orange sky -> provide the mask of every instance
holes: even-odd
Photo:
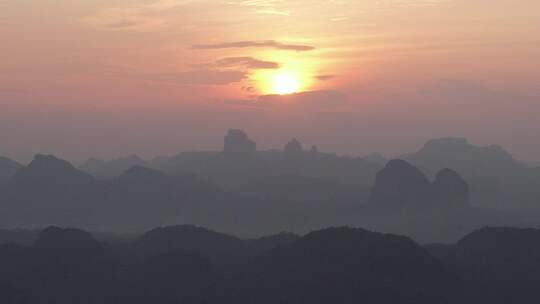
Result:
[[[27,161],[35,152],[52,153],[78,161],[90,156],[113,157],[134,152],[146,157],[186,150],[217,149],[226,127],[244,128],[263,148],[278,147],[294,135],[308,144],[318,144],[323,150],[360,155],[378,150],[391,155],[415,149],[426,139],[443,136],[465,136],[479,144],[500,143],[522,159],[540,159],[540,143],[532,130],[540,127],[540,0],[380,0],[230,0],[7,0],[0,3],[0,154]],[[298,92],[290,96],[267,96],[289,90]]]

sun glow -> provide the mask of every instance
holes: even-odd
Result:
[[[252,56],[263,60],[277,63],[279,67],[275,69],[259,69],[249,76],[249,82],[244,85],[250,88],[255,92],[262,95],[285,95],[306,92],[304,91],[312,90],[315,83],[314,75],[320,74],[323,67],[320,61],[311,57],[301,56],[297,54],[288,54],[285,56],[279,52],[270,52],[266,53],[259,53]]]
[[[277,74],[272,77],[271,81],[272,93],[282,95],[288,94],[292,94],[298,92],[300,88],[300,82],[299,77],[295,74],[291,72],[282,72]]]

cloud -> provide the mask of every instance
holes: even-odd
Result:
[[[177,72],[146,74],[141,76],[141,78],[151,81],[165,82],[174,84],[187,85],[225,85],[239,82],[247,77],[247,73],[242,71],[229,71],[207,70],[190,70],[192,71]]]
[[[325,81],[330,80],[336,77],[335,75],[320,75],[316,76],[317,79],[321,81]]]
[[[265,40],[263,41],[244,41],[230,42],[214,44],[200,44],[191,46],[194,49],[209,49],[207,50],[216,49],[239,48],[271,48],[283,50],[291,50],[300,52],[303,51],[310,51],[315,49],[315,47],[306,45],[287,44],[279,42],[272,40]]]
[[[279,68],[279,64],[275,62],[260,60],[255,58],[249,57],[227,57],[216,61],[213,65],[217,67],[236,67],[241,66],[250,69],[275,69]]]
[[[196,0],[155,0],[147,3],[139,4],[132,4],[116,7],[110,7],[102,9],[93,15],[87,16],[81,19],[82,22],[100,30],[125,31],[132,31],[147,32],[156,30],[166,25],[168,21],[162,13],[168,10],[196,2]]]
[[[124,20],[120,21],[112,22],[111,23],[104,25],[107,27],[111,29],[127,29],[136,27],[140,25],[141,23],[137,21],[133,20],[129,21],[130,20]]]
[[[163,27],[166,22],[164,19],[156,15],[150,15],[146,14],[146,7],[111,8],[104,9],[96,14],[82,18],[82,22],[91,26],[99,30],[122,31],[133,31],[144,32],[153,31],[162,27]]]

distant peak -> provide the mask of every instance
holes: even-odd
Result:
[[[23,166],[21,164],[16,161],[6,157],[0,156],[0,162],[5,163],[7,163],[15,165],[21,167],[19,166]]]
[[[63,169],[76,170],[72,164],[65,160],[58,158],[55,155],[36,154],[33,161],[28,165],[28,168],[33,168],[38,169],[36,168],[50,169],[55,170],[55,169],[59,170]]]
[[[33,246],[36,248],[52,250],[72,250],[81,249],[90,250],[97,249],[101,247],[100,243],[94,239],[94,238],[90,233],[83,230],[70,228],[62,228],[54,226],[43,229],[38,239]]]
[[[19,169],[21,169],[23,166],[17,162],[8,158],[7,158],[0,156],[0,183],[4,182],[11,179]]]
[[[466,138],[452,137],[433,139],[429,141],[417,152],[406,156],[406,160],[411,160],[413,163],[426,165],[426,163],[436,164],[455,169],[461,169],[473,166],[477,167],[481,166],[486,167],[515,166],[518,164],[511,154],[499,145],[478,146],[471,144]]]
[[[385,169],[391,170],[392,169],[413,169],[411,168],[417,169],[413,165],[406,161],[401,159],[392,159],[386,164]]]
[[[416,167],[406,161],[399,159],[393,159],[387,163],[385,167],[377,173],[376,180],[371,192],[369,200],[371,204],[380,208],[391,210],[398,210],[405,208],[421,209],[428,203],[428,199],[430,183],[427,177]]]
[[[453,170],[448,168],[444,168],[438,172],[435,179],[437,179],[436,180],[453,178],[458,179],[462,179],[460,175],[455,171]]]
[[[61,160],[53,155],[45,154],[37,154],[34,156],[34,160],[37,161],[50,161]]]
[[[37,154],[32,162],[27,166],[22,168],[14,175],[13,180],[17,182],[36,183],[36,182],[49,184],[55,184],[72,185],[84,182],[84,183],[92,181],[92,177],[84,172],[79,170],[67,161],[56,157],[52,155]]]
[[[469,184],[455,171],[447,168],[439,171],[432,185],[432,191],[435,199],[442,207],[465,207],[469,206]]]
[[[247,138],[247,134],[241,129],[237,129],[231,128],[227,130],[227,136],[236,136],[243,137]]]
[[[284,148],[284,152],[287,154],[300,154],[303,152],[303,148],[301,143],[295,138],[293,138],[286,144]]]
[[[224,139],[224,148],[223,152],[230,154],[247,154],[256,152],[256,143],[250,139],[246,133],[242,130],[238,129],[229,129]]]

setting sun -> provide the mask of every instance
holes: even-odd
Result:
[[[296,93],[300,89],[300,85],[299,78],[296,74],[289,72],[284,72],[276,75],[272,78],[272,92],[276,94],[282,95]]]

